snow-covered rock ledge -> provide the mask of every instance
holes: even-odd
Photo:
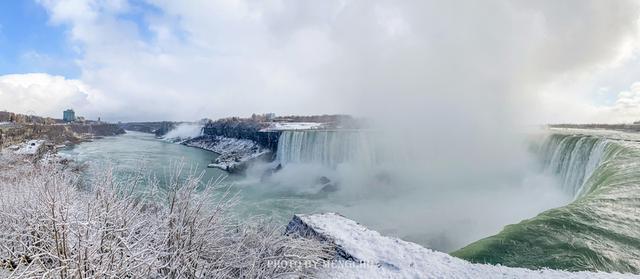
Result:
[[[44,152],[44,147],[45,141],[43,140],[30,140],[18,145],[14,145],[9,147],[10,150],[14,150],[14,153],[20,155],[30,155],[35,156],[40,154]]]
[[[320,270],[318,277],[323,278],[637,278],[636,275],[613,273],[571,272],[545,269],[541,270],[533,270],[521,268],[514,268],[497,265],[477,264],[471,263],[444,253],[431,250],[417,244],[382,235],[338,214],[331,213],[305,215],[299,214],[295,215],[286,228],[286,234],[297,234],[307,237],[313,237],[333,243],[336,248],[336,256],[335,260]]]
[[[200,136],[183,142],[181,143],[187,146],[194,147],[214,152],[220,154],[213,163],[208,165],[208,167],[218,168],[226,171],[233,172],[241,171],[246,167],[246,163],[250,161],[272,153],[271,150],[263,148],[255,141],[244,139],[231,138],[220,136],[206,136]]]

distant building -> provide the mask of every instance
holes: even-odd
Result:
[[[76,120],[75,114],[74,110],[70,109],[63,111],[63,120],[66,122],[72,122]]]
[[[267,113],[266,112],[265,117],[267,121],[272,121],[276,116],[276,114],[274,113]]]

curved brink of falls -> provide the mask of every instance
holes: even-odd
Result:
[[[640,270],[640,144],[633,142],[629,142],[585,135],[571,135],[555,134],[548,137],[538,151],[546,171],[556,175],[565,189],[574,195],[575,201],[566,206],[546,211],[533,218],[505,227],[499,234],[477,241],[451,254],[475,262],[497,264],[516,267],[539,268],[545,267],[575,271],[579,270],[631,272],[637,274]]]

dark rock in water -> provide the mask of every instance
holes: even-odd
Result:
[[[325,198],[329,195],[329,193],[337,192],[339,189],[337,182],[333,181],[332,181],[328,178],[324,176],[320,176],[322,177],[317,178],[315,182],[314,186],[321,186],[320,190],[316,193],[309,196],[309,198],[314,198],[318,199]]]
[[[320,191],[320,193],[326,193],[335,192],[338,190],[338,186],[336,182],[332,181],[328,178],[325,176],[321,176],[316,180],[316,184],[318,185],[322,185],[323,186]]]
[[[332,181],[330,179],[325,176],[322,176],[320,177],[316,180],[317,185],[318,184],[328,184]]]
[[[329,183],[327,184],[321,188],[320,192],[327,193],[334,192],[338,191],[338,186],[334,183]]]
[[[273,174],[281,170],[283,165],[279,164],[274,168],[270,168],[265,171],[262,175],[260,181],[263,182],[267,181]]]

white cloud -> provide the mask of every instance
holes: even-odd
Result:
[[[601,106],[599,108],[605,116],[611,122],[619,122],[628,123],[638,121],[640,121],[640,81],[632,84],[628,91],[624,91],[619,93],[614,104],[610,106]]]
[[[540,120],[539,124],[546,123],[631,123],[636,121],[640,121],[640,82],[636,82],[627,90],[617,93],[612,100],[602,103],[595,103],[574,93],[584,91],[585,86],[567,87],[552,87],[542,93],[541,96],[542,104],[545,108],[545,117]],[[611,94],[609,88],[600,88],[595,93],[596,96],[602,96]],[[569,91],[564,94],[557,94],[563,88],[569,88]]]
[[[544,99],[546,95],[564,94],[567,88],[556,87],[558,93],[540,94],[547,84],[581,75],[591,75],[618,66],[636,51],[638,30],[638,3],[633,1],[567,1],[559,4],[555,1],[447,1],[288,1],[183,1],[149,0],[142,3],[154,7],[153,11],[145,11],[138,6],[142,2],[90,0],[39,0],[51,15],[52,23],[68,26],[71,45],[81,53],[77,60],[83,82],[103,92],[110,103],[120,106],[104,107],[97,103],[93,112],[111,120],[195,119],[205,116],[214,117],[272,111],[278,113],[352,113],[376,115],[385,110],[425,119],[451,120],[455,124],[482,120],[495,125],[548,115],[544,104],[553,99],[580,99],[580,93]],[[561,119],[566,111],[561,108],[555,112]]]
[[[13,112],[35,114],[59,118],[61,118],[63,109],[74,108],[83,112],[93,112],[93,106],[105,99],[97,91],[92,89],[81,81],[71,79],[67,79],[61,76],[54,76],[42,73],[34,73],[30,74],[16,74],[0,76],[0,110],[7,110]],[[102,103],[107,107],[109,107],[109,103]]]

